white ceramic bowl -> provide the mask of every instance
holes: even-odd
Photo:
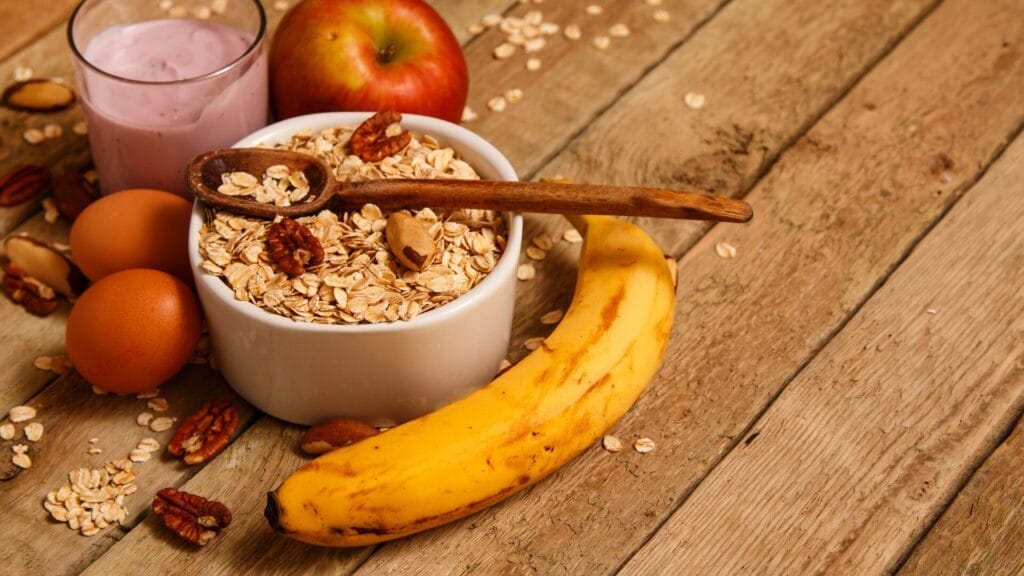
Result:
[[[227,381],[241,396],[266,413],[294,423],[312,424],[330,417],[354,418],[377,426],[392,425],[423,415],[463,396],[494,378],[507,351],[511,329],[517,265],[521,244],[523,223],[520,215],[507,214],[508,237],[506,249],[492,272],[479,285],[447,304],[406,321],[349,326],[301,323],[266,311],[250,303],[236,300],[232,291],[220,278],[201,272],[198,248],[203,212],[198,204],[193,208],[189,236],[189,258],[219,366]],[[450,146],[486,179],[518,179],[509,161],[492,145],[466,129],[435,118],[406,114],[401,124],[418,135],[430,134],[444,145]],[[269,126],[237,142],[236,147],[281,143],[303,129],[318,131],[327,127],[359,125],[369,114],[342,112],[295,117]]]

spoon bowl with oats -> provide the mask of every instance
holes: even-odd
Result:
[[[338,181],[324,161],[305,153],[271,148],[230,148],[207,152],[194,158],[187,168],[187,183],[194,195],[209,205],[243,215],[264,218],[280,216],[292,218],[316,214],[325,209],[357,209],[367,203],[386,209],[429,207],[445,209],[466,208],[521,212],[572,214],[601,214],[733,222],[747,222],[752,216],[751,206],[741,200],[692,191],[606,185],[485,180],[439,179],[388,179],[347,182]],[[246,193],[261,185],[264,198]],[[264,184],[270,180],[273,192],[267,192]]]

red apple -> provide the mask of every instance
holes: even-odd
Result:
[[[303,0],[284,17],[273,38],[270,51],[270,78],[273,109],[278,119],[309,113],[339,110],[375,111],[389,109],[432,116],[459,123],[467,95],[468,72],[461,48],[453,33],[439,14],[425,2],[418,0]]]

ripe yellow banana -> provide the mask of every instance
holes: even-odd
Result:
[[[359,546],[394,539],[472,514],[537,482],[585,450],[629,409],[658,369],[670,335],[674,306],[674,288],[662,253],[652,239],[635,226],[613,217],[580,217],[585,235],[574,299],[562,321],[538,349],[483,388],[439,410],[351,446],[332,451],[303,466],[269,494],[266,516],[273,527],[287,536],[310,543],[328,546]]]

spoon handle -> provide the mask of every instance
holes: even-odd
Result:
[[[601,214],[703,220],[729,222],[747,222],[752,216],[752,208],[742,200],[696,192],[684,192],[655,188],[558,183],[469,180],[407,180],[389,179],[340,184],[336,198],[348,205],[373,203],[383,208],[400,208],[424,206],[439,208],[481,208],[507,211],[576,214]]]

